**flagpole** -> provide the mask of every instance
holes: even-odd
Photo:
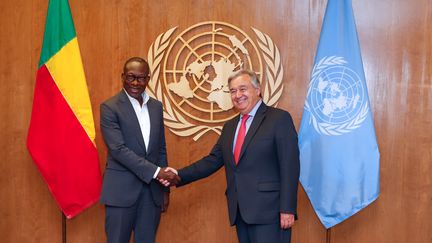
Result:
[[[64,213],[62,213],[62,243],[66,243],[66,217]]]
[[[326,230],[326,243],[330,243],[331,241],[331,228],[330,228]]]

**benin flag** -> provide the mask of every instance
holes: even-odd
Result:
[[[95,135],[93,116],[78,44],[69,5],[67,0],[50,0],[48,8],[44,38],[34,92],[33,108],[27,141],[27,146],[34,161],[45,180],[51,192],[67,218],[72,218],[99,200],[101,185],[101,176],[97,150],[94,143]]]

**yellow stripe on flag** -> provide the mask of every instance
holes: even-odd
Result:
[[[80,54],[77,38],[75,37],[63,47],[51,58],[46,63],[46,65],[53,78],[62,94],[68,103],[75,115],[80,122],[92,142],[94,142],[95,136],[95,130],[93,117],[90,100]]]

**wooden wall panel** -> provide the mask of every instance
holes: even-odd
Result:
[[[429,218],[432,213],[432,133],[430,128],[432,119],[432,40],[431,36],[432,4],[429,0],[411,2],[386,0],[388,1],[372,2],[364,4],[360,1],[355,1],[354,7],[361,44],[367,82],[373,108],[379,147],[381,154],[381,195],[378,200],[365,210],[333,229],[332,234],[332,242],[341,243],[380,242],[384,243],[401,242],[432,242],[432,224]]]
[[[381,197],[370,206],[331,230],[331,243],[382,242],[432,242],[432,224],[429,218],[432,213],[432,135],[430,128],[432,120],[432,26],[432,5],[429,0],[400,0],[366,1],[353,0],[370,98],[375,119],[376,131],[381,154]],[[120,75],[124,60],[133,55],[147,56],[147,50],[158,35],[172,27],[179,26],[174,35],[199,22],[213,20],[228,22],[244,30],[249,36],[254,37],[250,27],[254,27],[269,35],[280,50],[284,71],[284,91],[278,106],[290,112],[298,129],[325,8],[326,0],[275,0],[271,1],[253,0],[187,0],[181,1],[159,0],[132,0],[102,1],[70,0],[96,123],[97,145],[103,170],[107,153],[99,129],[99,103],[121,90]],[[3,174],[0,178],[0,233],[3,242],[61,242],[61,219],[59,210],[26,150],[25,141],[31,110],[35,74],[41,47],[47,4],[47,0],[0,1],[0,81],[0,107],[2,114],[0,125],[0,155],[3,159],[0,168]],[[229,227],[224,191],[226,186],[224,173],[222,169],[213,176],[185,187],[172,189],[170,209],[162,218],[156,242],[171,243],[190,243],[194,242],[225,243],[237,242],[234,228]],[[67,243],[104,242],[104,212],[102,204],[97,204],[67,223]],[[206,155],[217,139],[216,134],[207,134],[196,143],[190,138],[181,138],[166,130],[168,153],[171,166],[179,168]],[[293,230],[293,243],[326,243],[326,232],[317,218],[301,186],[299,192],[299,219]]]
[[[35,74],[38,62],[38,52],[41,45],[40,41],[43,31],[38,24],[43,22],[45,17],[45,11],[36,5],[38,3],[24,0],[17,1],[0,1],[1,18],[0,27],[0,64],[0,78],[1,82],[0,97],[1,120],[0,125],[0,155],[1,159],[0,168],[1,173],[0,180],[0,233],[2,242],[59,242],[61,238],[61,213],[52,199],[49,192],[27,152],[25,144],[28,125],[31,112],[31,106]]]

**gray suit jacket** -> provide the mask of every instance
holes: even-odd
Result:
[[[151,127],[148,151],[146,149],[138,120],[131,104],[124,90],[100,105],[100,124],[104,140],[108,149],[108,155],[105,173],[104,174],[101,198],[101,202],[109,206],[129,207],[135,203],[143,186],[149,183],[155,204],[159,206],[163,203],[163,193],[166,189],[152,178],[158,166],[163,167],[167,167],[166,147],[163,120],[163,113],[162,104],[158,101],[152,98],[149,99],[147,104],[150,118]]]
[[[230,221],[234,226],[238,207],[245,222],[251,224],[270,224],[279,222],[281,212],[296,214],[298,180],[299,176],[299,153],[297,141],[297,134],[289,112],[267,106],[262,102],[248,131],[242,148],[238,165],[235,165],[233,154],[233,146],[235,131],[240,117],[237,117],[227,122],[224,126],[221,135],[209,155],[190,165],[178,171],[182,180],[180,186],[208,176],[224,166],[226,175],[227,187],[226,192]]]

